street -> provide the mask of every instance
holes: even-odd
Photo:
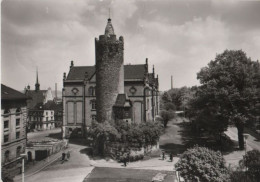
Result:
[[[40,141],[47,140],[55,138],[57,138],[62,139],[58,137],[60,136],[61,138],[61,128],[55,128],[51,130],[46,130],[34,132],[29,132],[27,135],[28,141]],[[53,137],[51,137],[48,136],[53,135]]]

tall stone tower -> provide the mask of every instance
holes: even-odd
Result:
[[[97,38],[95,39],[96,57],[96,98],[97,120],[99,122],[104,122],[105,120],[109,120],[113,118],[113,105],[115,104],[118,94],[124,94],[124,41],[122,35],[117,40],[111,21],[109,17],[105,30],[105,34],[99,36],[99,41]]]

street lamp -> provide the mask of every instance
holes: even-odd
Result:
[[[24,153],[25,154],[20,154],[20,155],[22,158],[22,182],[24,182],[24,159],[25,159],[27,155]]]

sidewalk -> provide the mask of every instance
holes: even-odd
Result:
[[[61,159],[62,153],[64,152],[71,151],[70,147],[69,149],[68,147],[67,149],[59,151],[59,152],[54,154],[43,160],[35,162],[33,165],[33,163],[29,163],[29,165],[26,165],[25,167],[25,171],[24,175],[26,177],[24,178],[29,177],[39,172],[45,168],[50,165],[54,162]],[[20,175],[15,176],[14,181],[18,181],[22,179],[22,174],[18,174]]]
[[[178,162],[179,158],[177,157],[173,157],[173,161],[171,162],[165,159],[166,160],[161,160],[161,158],[157,157],[158,158],[153,158],[148,160],[144,160],[133,162],[128,163],[126,167],[122,165],[124,164],[122,163],[118,163],[117,161],[111,160],[107,161],[103,159],[101,160],[91,160],[91,165],[95,167],[99,167],[118,168],[123,168],[142,169],[147,169],[158,170],[173,171],[174,169],[174,165]]]

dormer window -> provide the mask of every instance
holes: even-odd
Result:
[[[4,112],[4,117],[9,117],[10,111],[9,109],[5,109]]]
[[[16,116],[20,115],[21,114],[21,110],[22,109],[18,108],[16,110]]]

